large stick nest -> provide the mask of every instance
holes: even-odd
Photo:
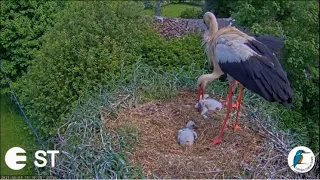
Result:
[[[160,101],[152,101],[130,109],[126,109],[119,112],[116,119],[112,120],[107,116],[103,118],[105,122],[106,127],[114,132],[119,126],[129,124],[136,126],[138,129],[139,141],[136,145],[130,159],[134,164],[143,166],[146,178],[192,178],[196,179],[203,178],[296,178],[296,176],[290,169],[287,164],[287,155],[290,149],[288,146],[288,141],[285,133],[281,134],[275,134],[265,128],[265,124],[255,118],[245,116],[241,114],[240,121],[241,129],[235,132],[233,131],[232,122],[235,116],[230,120],[224,134],[223,143],[216,145],[212,145],[211,140],[218,135],[220,129],[225,115],[225,108],[216,114],[214,113],[206,120],[198,113],[194,107],[196,97],[194,93],[186,92],[182,92],[176,97],[168,100]],[[198,127],[197,132],[199,137],[193,146],[189,147],[182,147],[177,142],[177,131],[185,126],[189,120],[193,120]]]

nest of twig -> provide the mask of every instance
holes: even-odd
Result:
[[[131,124],[137,127],[139,131],[139,140],[130,158],[133,163],[142,166],[147,178],[222,178],[318,178],[317,171],[320,167],[316,165],[312,172],[302,175],[298,175],[291,171],[287,163],[287,156],[294,144],[288,137],[290,134],[280,131],[275,130],[274,123],[270,120],[262,120],[255,116],[243,116],[247,114],[244,110],[240,120],[242,128],[234,133],[230,122],[224,134],[224,139],[223,143],[213,146],[210,140],[218,135],[225,114],[225,110],[221,111],[216,114],[212,114],[208,120],[203,119],[199,113],[194,108],[196,97],[194,93],[188,92],[181,92],[177,97],[163,101],[152,101],[134,108],[122,110],[117,116],[116,120],[112,120],[106,116],[104,118],[104,123],[108,129],[113,130],[122,125]],[[196,142],[192,147],[183,147],[178,144],[176,138],[176,132],[186,124],[190,119],[196,122],[199,137]]]
[[[222,111],[216,114],[212,114],[208,120],[204,120],[200,114],[194,108],[196,97],[194,93],[186,92],[182,92],[177,97],[163,101],[154,101],[141,105],[136,108],[120,111],[115,121],[109,119],[105,117],[105,124],[108,129],[115,129],[124,124],[134,124],[139,130],[139,141],[131,158],[131,161],[142,166],[145,172],[145,176],[149,178],[159,177],[162,178],[226,178],[245,177],[249,174],[243,168],[249,165],[255,166],[257,162],[257,157],[258,153],[261,148],[262,138],[258,133],[244,127],[244,128],[236,132],[229,126],[224,135],[224,143],[214,146],[211,143],[211,139],[217,136],[223,120],[225,112]],[[190,120],[194,120],[198,128],[197,131],[199,137],[196,142],[192,147],[185,148],[178,145],[176,138],[177,131],[183,127]]]

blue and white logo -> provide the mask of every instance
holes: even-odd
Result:
[[[291,150],[288,156],[288,164],[289,166],[294,172],[299,173],[305,173],[310,171],[313,167],[315,163],[315,157],[313,152],[308,148],[304,146],[298,146]]]

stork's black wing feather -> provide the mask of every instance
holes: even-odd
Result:
[[[284,42],[282,38],[274,36],[268,35],[261,35],[259,36],[257,35],[252,36],[258,41],[264,44],[271,52],[276,54],[281,52],[283,47],[284,47]],[[279,57],[278,58],[279,60]]]
[[[256,40],[252,40],[245,43],[248,46],[253,50],[260,55],[251,55],[248,59],[241,61],[235,61],[219,62],[219,66],[223,72],[228,74],[236,80],[240,82],[243,86],[265,98],[267,100],[271,102],[275,101],[280,103],[286,106],[290,106],[292,102],[293,95],[293,91],[285,72],[282,68],[279,62],[276,57],[265,45],[260,42]]]
[[[282,56],[282,52],[281,54],[282,49],[284,46],[284,42],[283,38],[277,37],[278,36],[268,35],[256,35],[251,33],[245,28],[237,26],[235,26],[237,29],[253,37],[257,40],[262,43],[266,46],[268,47],[271,52],[276,54],[278,57],[279,60],[280,58],[280,62],[282,61],[282,57],[279,57],[280,56]]]

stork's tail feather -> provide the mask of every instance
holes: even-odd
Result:
[[[276,54],[281,51],[281,50],[284,46],[284,42],[282,38],[269,35],[262,35],[260,36],[254,36],[256,40],[260,41],[262,43],[268,47],[271,51],[272,52]]]

